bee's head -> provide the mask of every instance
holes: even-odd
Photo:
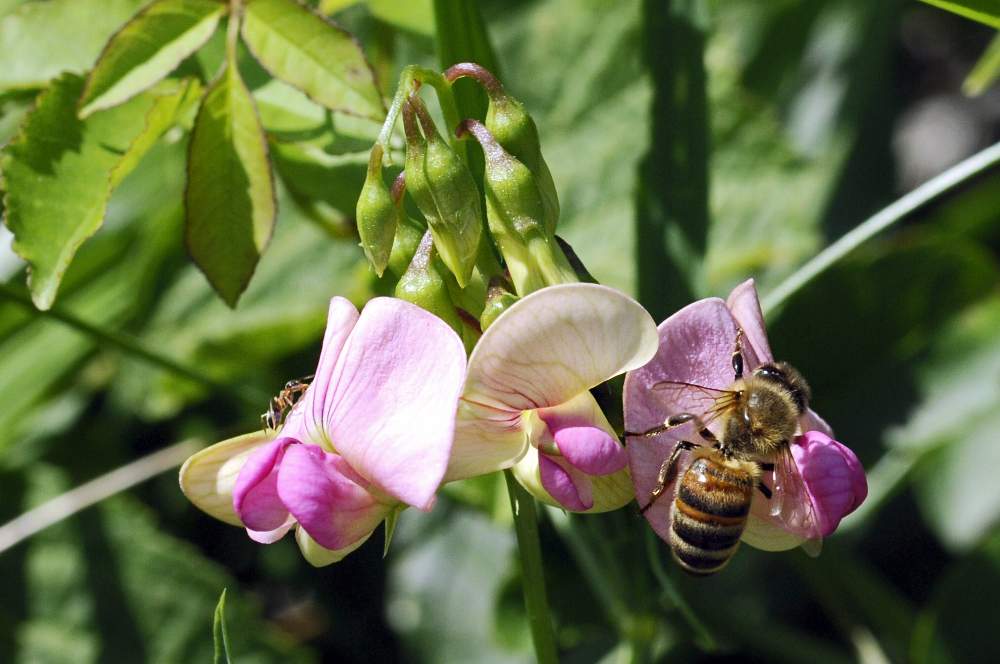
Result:
[[[797,409],[797,415],[801,416],[807,409],[811,395],[811,391],[806,381],[798,371],[786,362],[773,362],[759,366],[753,371],[753,375],[778,385],[786,391]]]

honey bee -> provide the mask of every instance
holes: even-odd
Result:
[[[787,513],[796,530],[812,537],[816,520],[789,445],[797,430],[799,417],[806,412],[811,394],[807,383],[798,371],[785,362],[764,363],[745,376],[741,346],[742,330],[738,330],[732,362],[735,377],[732,385],[725,391],[691,383],[664,381],[653,386],[652,390],[671,391],[688,402],[706,405],[701,413],[682,412],[668,416],[662,425],[641,433],[626,432],[626,436],[652,437],[690,423],[703,442],[678,441],[659,471],[656,485],[640,513],[644,513],[677,479],[682,452],[690,452],[690,460],[676,486],[670,510],[669,546],[675,559],[687,573],[704,576],[723,570],[737,550],[748,519],[755,489],[770,501],[770,513],[783,519]],[[774,492],[761,481],[762,472],[774,471]],[[713,420],[718,422],[719,438],[707,427]]]
[[[261,414],[261,421],[266,431],[273,432],[282,426],[289,412],[300,399],[314,378],[313,374],[304,377],[288,381],[280,392],[270,400],[267,411]]]

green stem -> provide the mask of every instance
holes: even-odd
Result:
[[[467,160],[466,143],[457,139],[454,132],[461,120],[451,85],[439,72],[417,65],[409,65],[403,69],[398,86],[377,140],[383,146],[386,156],[391,162],[390,138],[404,101],[413,91],[414,82],[430,85],[435,90],[447,127],[446,135],[450,145],[463,160]]]
[[[242,7],[242,0],[230,0],[229,7],[229,15],[227,27],[226,44],[226,58],[229,67],[234,68],[237,66],[237,54],[239,38],[239,31]]]
[[[803,287],[856,248],[877,234],[905,218],[919,208],[942,196],[1000,163],[1000,143],[996,143],[963,161],[920,186],[870,217],[819,253],[765,296],[762,303],[764,311],[771,315],[793,295]]]
[[[519,484],[510,470],[504,470],[511,505],[518,544],[522,576],[522,588],[537,661],[541,664],[554,664],[558,661],[553,627],[547,600],[538,531],[536,506],[533,499]]]
[[[254,407],[266,403],[268,397],[248,388],[236,388],[218,381],[178,362],[145,347],[137,340],[127,335],[115,331],[102,329],[57,306],[47,310],[36,310],[29,296],[8,284],[0,282],[0,296],[21,305],[35,315],[56,320],[106,345],[117,349],[176,375],[186,378],[214,391],[232,394],[249,406]]]
[[[714,638],[677,589],[664,568],[660,556],[658,547],[659,543],[652,529],[646,527],[645,531],[647,554],[653,572],[665,594],[677,609],[693,631],[701,647],[705,650],[711,652],[717,650],[718,646]]]

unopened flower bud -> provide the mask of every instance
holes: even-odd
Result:
[[[482,230],[480,195],[470,172],[464,162],[439,135],[426,109],[417,96],[411,96],[404,106],[404,125],[407,141],[406,167],[407,187],[427,221],[433,235],[434,243],[442,260],[463,288],[468,284],[476,261]],[[418,116],[423,135],[417,126]]]
[[[518,294],[523,295],[548,285],[577,281],[575,274],[556,244],[554,237],[544,223],[545,206],[534,177],[528,168],[499,144],[485,126],[474,120],[465,120],[459,128],[460,133],[468,132],[474,135],[482,147],[486,162],[484,178],[489,228],[506,262]]]
[[[446,280],[435,260],[435,244],[431,232],[427,231],[423,237],[406,271],[397,283],[394,294],[398,298],[411,302],[436,315],[450,325],[460,336],[463,332],[463,324],[450,297]]]
[[[491,72],[473,63],[463,63],[452,66],[444,75],[450,81],[462,76],[471,76],[481,83],[488,94],[489,105],[484,125],[503,148],[523,164],[532,173],[545,210],[541,218],[550,234],[555,232],[560,212],[557,192],[549,169],[542,155],[537,127],[522,103],[508,94],[502,85]]]
[[[489,283],[485,305],[482,313],[480,317],[480,327],[484,331],[491,325],[496,318],[512,305],[520,299],[509,289],[509,285],[505,280],[495,277]]]
[[[382,177],[382,165],[383,147],[377,143],[372,149],[366,177],[356,208],[357,225],[362,247],[367,258],[379,276],[383,274],[388,263],[393,245],[397,222],[397,216],[392,197]]]

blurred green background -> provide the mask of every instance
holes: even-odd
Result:
[[[833,240],[897,197],[1000,138],[1000,88],[964,95],[963,82],[996,33],[990,28],[917,2],[856,0],[490,1],[480,5],[503,81],[535,117],[562,205],[560,230],[598,280],[638,296],[658,320],[695,298],[721,294],[751,275],[765,294]],[[949,662],[1000,661],[996,601],[1000,588],[1000,175],[994,168],[857,249],[768,315],[774,354],[797,365],[813,384],[815,407],[869,469],[870,497],[811,560],[799,551],[771,554],[744,547],[724,573],[706,580],[680,575],[633,505],[610,515],[580,517],[545,509],[541,532],[548,587],[563,661]],[[343,294],[360,304],[380,289],[352,236],[351,217],[375,127],[324,113],[267,78],[247,60],[246,78],[258,100],[280,184],[280,215],[274,239],[236,310],[227,309],[185,257],[180,231],[186,133],[178,128],[150,153],[113,196],[104,228],[84,245],[64,280],[56,307],[102,330],[124,333],[226,386],[210,390],[16,302],[26,277],[5,229],[0,234],[0,485],[0,524],[74,487],[178,441],[206,444],[255,427],[270,392],[314,367],[329,296]],[[231,641],[238,662],[525,662],[533,659],[502,480],[493,477],[449,488],[431,515],[405,512],[386,560],[378,536],[338,565],[313,570],[290,540],[264,547],[196,510],[180,495],[173,470],[112,497],[0,553],[0,662],[210,662],[212,611],[224,586]],[[63,70],[86,72],[109,35],[142,5],[139,0],[0,1],[0,140],[8,141],[46,83]],[[464,2],[319,2],[361,40],[389,97],[402,65],[440,66],[433,4],[456,11]],[[212,71],[212,53],[193,64]]]

